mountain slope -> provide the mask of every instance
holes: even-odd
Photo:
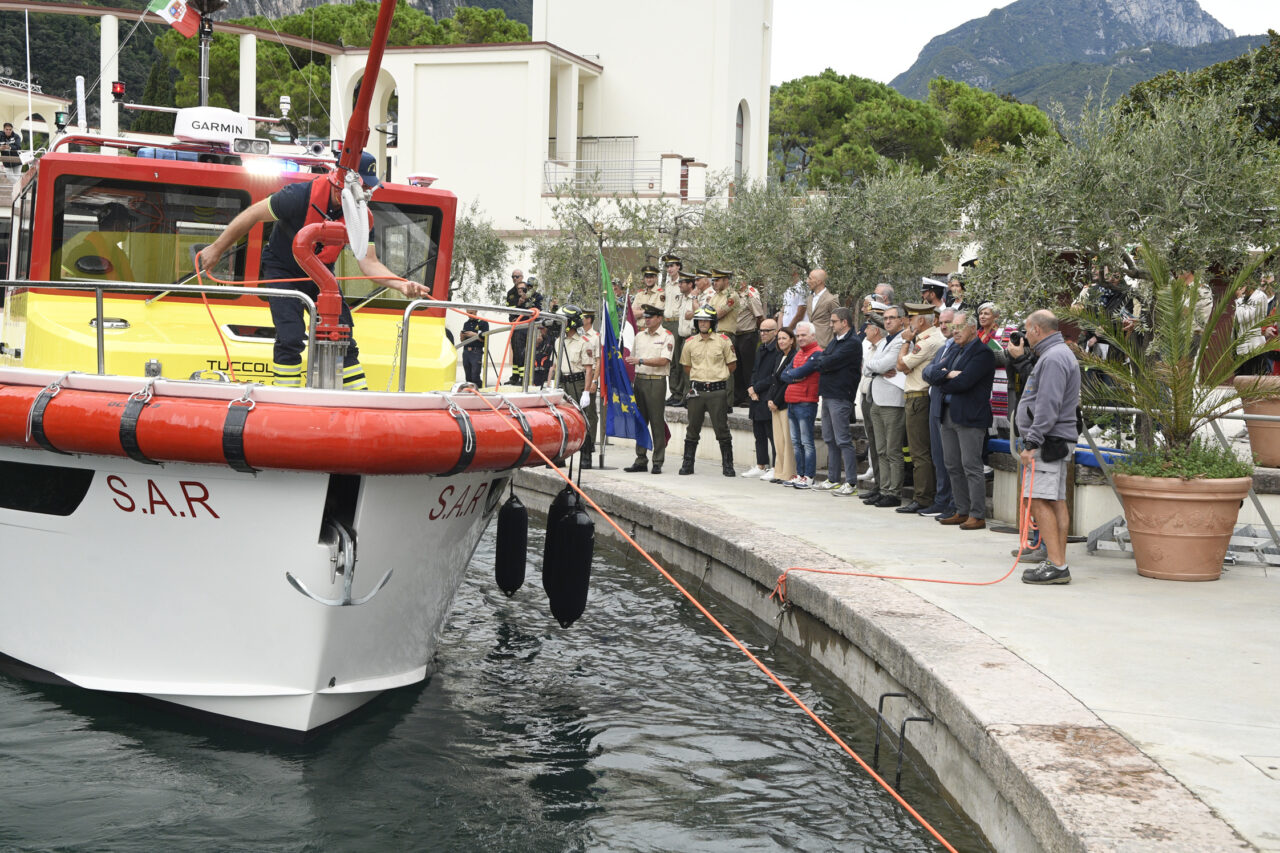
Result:
[[[1068,118],[1078,117],[1086,99],[1092,93],[1096,102],[1105,91],[1108,104],[1137,84],[1170,70],[1180,71],[1195,70],[1234,58],[1269,42],[1267,36],[1242,36],[1237,38],[1187,48],[1158,43],[1135,50],[1122,51],[1104,62],[1088,63],[1079,62],[1044,66],[1009,77],[1002,81],[999,91],[1011,94],[1021,102],[1035,104],[1047,110],[1056,102],[1062,105]]]
[[[1005,91],[1007,78],[1046,66],[1104,62],[1119,53],[1159,42],[1187,48],[1234,38],[1234,34],[1202,10],[1196,0],[1020,0],[931,39],[911,68],[893,80],[890,85],[911,98],[925,98],[929,80],[940,75],[993,91]]]

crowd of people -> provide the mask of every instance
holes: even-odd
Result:
[[[655,412],[662,377],[670,390],[664,405],[689,409],[681,475],[693,474],[702,426],[709,419],[721,452],[722,473],[840,497],[860,497],[867,506],[916,515],[965,532],[986,527],[987,437],[999,429],[1008,435],[1012,376],[1023,393],[1014,428],[1022,438],[1020,458],[1035,475],[1023,477],[1038,532],[1023,581],[1038,584],[1070,582],[1066,557],[1065,467],[1076,442],[1081,373],[1074,354],[1065,344],[1052,311],[1032,312],[1021,331],[1002,322],[1000,309],[993,303],[972,304],[960,276],[946,283],[924,278],[918,302],[898,302],[893,286],[881,284],[854,311],[828,290],[825,270],[796,275],[781,296],[781,310],[769,316],[755,288],[735,283],[731,271],[711,268],[686,273],[679,257],[665,256],[666,283],[653,266],[643,270],[645,286],[635,295],[632,307],[646,318],[635,348],[637,402],[650,425],[655,448],[652,468],[643,449],[626,471],[661,473],[664,419]],[[755,463],[739,475],[734,466],[728,412],[744,406],[755,437]],[[865,452],[857,448],[851,427],[861,415],[867,437]],[[827,447],[825,478],[816,470],[818,437]]]
[[[858,497],[868,506],[926,518],[964,532],[987,526],[988,438],[1012,438],[1011,451],[1023,466],[1022,486],[1034,519],[1023,582],[1038,584],[1070,583],[1065,548],[1069,523],[1066,504],[1067,468],[1080,433],[1081,369],[1076,349],[1107,357],[1109,342],[1089,332],[1068,347],[1053,310],[1032,310],[1018,326],[1006,321],[997,303],[972,299],[958,273],[946,281],[922,278],[918,301],[899,301],[892,285],[880,284],[852,309],[829,290],[826,271],[795,272],[775,314],[766,312],[760,293],[724,268],[701,268],[686,273],[681,257],[666,254],[660,267],[646,266],[631,306],[640,324],[627,361],[635,370],[634,399],[653,436],[652,456],[642,447],[626,471],[662,474],[666,447],[665,407],[686,407],[689,415],[679,475],[693,474],[702,428],[708,419],[720,449],[721,473],[839,497]],[[594,415],[601,352],[589,313],[566,307],[569,346],[555,363],[551,341],[545,341],[547,365],[533,377],[557,382]],[[1079,296],[1114,315],[1126,330],[1133,328],[1142,309],[1120,277],[1104,267]],[[1274,279],[1265,274],[1258,285],[1236,293],[1235,321],[1253,334],[1275,336],[1276,326],[1259,327],[1256,319],[1274,312]],[[755,462],[740,473],[735,467],[728,416],[736,406],[745,409],[754,436]],[[519,270],[507,302],[522,307],[535,304]],[[1194,312],[1201,323],[1213,298],[1202,285]],[[1272,373],[1269,359],[1246,363],[1244,372]],[[816,470],[818,438],[826,447],[825,478]],[[856,444],[852,427],[861,418],[866,438],[865,450]],[[1240,335],[1241,348],[1258,343]]]

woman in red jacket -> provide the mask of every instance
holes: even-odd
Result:
[[[789,425],[796,461],[796,476],[785,484],[800,489],[811,488],[816,470],[816,451],[814,441],[814,431],[819,395],[818,390],[819,374],[815,371],[793,381],[791,375],[822,350],[814,338],[813,324],[803,321],[796,324],[797,349],[789,369],[782,372],[781,378],[789,384],[785,393]]]

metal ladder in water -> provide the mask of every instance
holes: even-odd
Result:
[[[883,714],[885,700],[889,698],[900,698],[909,699],[908,694],[899,692],[888,692],[881,695],[877,702],[875,736],[872,760],[872,768],[878,773],[878,762],[880,751],[882,724],[892,730]],[[898,730],[897,759],[893,789],[899,790],[900,786],[905,743],[905,734],[907,725],[912,722],[925,722],[933,725],[935,719],[933,715],[926,716],[909,716],[904,718]]]

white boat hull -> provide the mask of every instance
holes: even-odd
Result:
[[[346,715],[385,690],[423,680],[435,651],[438,637],[476,545],[497,504],[507,474],[348,477],[335,492],[328,474],[266,470],[250,477],[221,467],[177,464],[147,465],[116,458],[63,456],[40,450],[0,448],[0,462],[93,470],[85,499],[67,516],[23,508],[0,508],[0,653],[84,688],[143,695],[250,723],[303,734]],[[333,573],[335,549],[319,540],[328,497],[331,516],[344,501],[359,549],[350,596],[357,600],[373,591],[388,570],[391,578],[366,604],[326,607],[290,584],[286,572],[318,598],[341,599],[344,577]]]

